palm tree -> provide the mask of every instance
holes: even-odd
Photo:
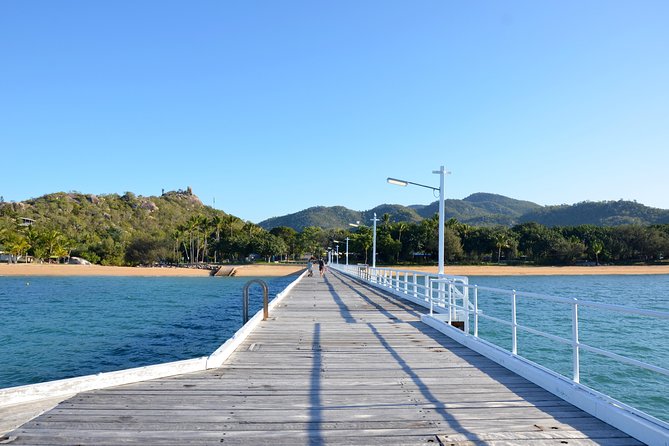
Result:
[[[175,229],[173,233],[173,236],[175,240],[174,251],[174,257],[177,264],[178,266],[180,257],[179,252],[180,240],[183,234],[185,229],[183,225],[178,225]]]
[[[216,243],[214,251],[214,263],[216,263],[218,258],[217,253],[218,245],[220,241],[220,233],[223,228],[224,224],[223,219],[219,215],[215,215],[210,221],[214,229],[215,233],[215,237]]]
[[[402,233],[408,229],[408,225],[406,222],[400,221],[395,224],[395,228],[397,229],[398,233],[398,237],[397,241],[399,242],[400,246],[400,250],[397,254],[396,260],[399,264],[399,258],[402,246],[401,241]]]
[[[510,248],[510,243],[509,236],[504,232],[501,231],[494,234],[493,237],[494,243],[498,250],[498,264],[501,260],[501,252],[502,248]]]
[[[390,224],[390,214],[388,213],[384,213],[382,217],[382,225],[383,229],[387,231]]]
[[[198,253],[201,249],[202,255],[202,262],[204,262],[206,254],[207,254],[208,238],[210,231],[210,221],[207,217],[203,215],[198,215],[198,224],[197,228],[198,232]]]
[[[225,224],[228,228],[229,230],[229,237],[232,238],[233,236],[233,231],[236,224],[241,220],[237,217],[232,215],[227,215],[224,220],[225,220]]]
[[[198,216],[193,215],[187,220],[185,224],[186,228],[189,238],[189,252],[190,250],[189,262],[193,263],[198,261],[199,253],[199,248],[196,252],[196,237],[200,221]]]
[[[603,251],[604,245],[602,241],[595,239],[591,244],[591,249],[596,258],[596,265],[599,265],[598,255]]]
[[[17,262],[20,256],[26,253],[30,247],[30,245],[27,240],[23,237],[18,237],[12,240],[7,243],[10,255],[12,255],[14,259],[14,262]]]

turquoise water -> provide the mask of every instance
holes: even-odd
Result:
[[[482,286],[537,293],[669,312],[669,275],[638,275],[633,276],[549,276],[527,277],[470,277],[470,283]],[[665,368],[669,368],[669,321],[590,308],[579,307],[579,338],[582,343]],[[669,377],[623,364],[594,353],[581,352],[580,382],[661,419],[669,422]],[[571,306],[542,301],[526,297],[517,297],[517,320],[520,324],[571,340]],[[518,330],[518,353],[569,378],[573,376],[571,347],[546,338]],[[486,314],[511,321],[511,299],[508,295],[480,290],[479,295],[479,307]],[[494,321],[479,319],[479,336],[510,351],[512,342],[511,328]]]
[[[0,388],[34,383],[208,355],[228,339],[241,325],[241,297],[246,278],[44,277],[0,277],[0,355]],[[540,276],[536,277],[471,277],[472,284],[631,306],[641,308],[669,311],[669,276]],[[669,322],[590,309],[580,308],[580,330],[582,342],[669,369]],[[669,379],[587,353],[581,353],[581,382],[669,422]],[[571,308],[518,297],[518,323],[570,338],[571,330]],[[571,378],[571,348],[522,331],[519,335],[519,353]],[[481,291],[478,303],[485,313],[510,321],[511,308],[509,297]],[[510,350],[511,344],[510,327],[481,319],[479,332],[482,337]],[[294,278],[267,278],[271,298],[286,287]],[[258,286],[251,291],[251,315],[260,309],[262,300]]]
[[[243,287],[250,278],[190,277],[186,278],[108,277],[0,277],[0,355],[0,388],[15,386],[185,359],[209,355],[241,327],[241,299]],[[270,291],[270,299],[287,286],[295,277],[266,278]],[[250,317],[262,307],[262,296],[259,285],[250,288]]]

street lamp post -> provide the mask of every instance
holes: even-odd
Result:
[[[339,241],[335,240],[332,241],[335,243],[336,253],[336,258],[335,263],[338,264],[339,264]]]
[[[373,222],[373,260],[372,258],[373,263],[372,267],[375,268],[376,266],[376,223],[381,220],[379,220],[376,215],[377,215],[375,212],[372,220]],[[358,227],[361,225],[359,220],[355,223],[349,223],[349,226],[354,227]],[[348,237],[347,239],[347,245],[348,243]],[[347,249],[347,254],[348,252],[348,247]],[[348,257],[347,260],[348,262]]]
[[[444,170],[444,166],[440,166],[440,169],[431,173],[440,175],[440,186],[437,188],[413,182],[391,178],[387,178],[388,183],[401,186],[406,186],[410,184],[430,189],[434,191],[439,191],[439,236],[438,265],[438,274],[443,275],[444,273],[444,245],[445,215],[444,202],[445,182],[444,178],[445,174],[450,174],[450,172]]]
[[[377,224],[376,226],[377,221],[380,221],[377,219],[377,215],[378,214],[374,213],[373,222],[373,262],[372,267],[375,268],[376,266],[376,230]]]
[[[345,256],[346,254],[346,266],[350,265],[349,264],[349,237],[346,237],[346,251]]]

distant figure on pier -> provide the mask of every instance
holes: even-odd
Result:
[[[307,265],[307,269],[308,273],[307,276],[309,277],[313,277],[313,262],[314,258],[312,257],[308,259]]]
[[[318,261],[320,277],[323,277],[325,273],[325,264],[322,258],[321,257]]]

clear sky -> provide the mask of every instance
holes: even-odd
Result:
[[[438,176],[430,173],[442,164],[453,173],[447,177],[446,197],[463,198],[475,192],[490,192],[545,205],[628,198],[655,207],[669,209],[669,1],[628,0],[492,1],[366,1],[42,0],[0,0],[0,193],[6,201],[19,201],[59,191],[153,195],[190,186],[204,203],[254,222],[317,205],[341,205],[361,211],[383,203],[426,204],[435,200],[430,191],[416,187],[402,188],[385,183],[388,176],[438,186]]]

